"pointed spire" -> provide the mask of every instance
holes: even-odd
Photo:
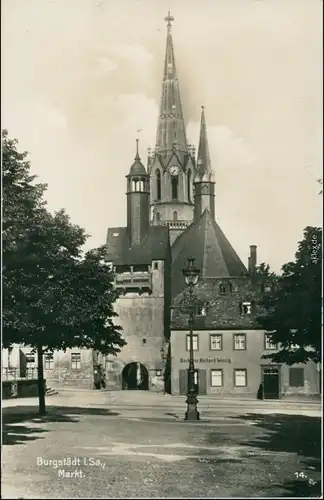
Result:
[[[162,95],[161,99],[156,140],[156,149],[162,154],[170,153],[174,148],[178,151],[187,152],[187,143],[185,127],[180,96],[179,80],[177,76],[171,28],[174,20],[169,11],[165,19],[167,26],[167,36],[162,88]]]
[[[197,171],[196,182],[201,180],[208,181],[214,181],[214,173],[212,169],[211,164],[208,142],[207,135],[207,129],[205,115],[204,106],[201,106],[202,111],[201,114],[200,134],[197,160]]]

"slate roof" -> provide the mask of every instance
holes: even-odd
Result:
[[[247,270],[230,243],[208,210],[205,210],[199,220],[193,223],[176,239],[172,248],[172,273],[171,277],[172,285],[172,296],[174,297],[185,288],[182,270],[186,265],[188,257],[194,257],[196,266],[200,269],[200,278],[216,278],[235,277],[242,276],[247,274]]]
[[[135,160],[130,169],[130,171],[127,177],[138,175],[145,176],[147,175],[145,168],[140,159],[138,155],[135,158]]]
[[[107,244],[107,256],[108,260],[114,262],[115,265],[130,265],[151,264],[152,260],[164,260],[168,258],[170,252],[168,227],[164,226],[150,226],[147,235],[143,240],[141,244],[136,246],[130,247],[130,240],[127,227],[108,228],[106,244]]]

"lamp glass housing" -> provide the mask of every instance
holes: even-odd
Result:
[[[183,269],[183,273],[185,281],[188,286],[194,286],[198,283],[200,272],[200,270],[196,267],[194,261],[196,260],[192,258],[189,258],[188,261],[187,266]]]

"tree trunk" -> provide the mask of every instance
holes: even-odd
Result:
[[[45,398],[45,389],[44,378],[43,357],[43,352],[42,345],[37,346],[38,369],[38,383],[39,405],[39,414],[42,415],[46,413]]]

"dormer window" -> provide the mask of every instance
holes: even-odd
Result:
[[[207,314],[207,304],[199,304],[197,307],[196,315],[197,314],[199,316],[206,316]]]
[[[221,295],[227,294],[232,292],[232,284],[228,282],[224,282],[226,283],[221,283],[219,287],[219,291]]]
[[[250,301],[245,301],[240,303],[240,314],[245,316],[253,314],[252,313],[252,302]]]

